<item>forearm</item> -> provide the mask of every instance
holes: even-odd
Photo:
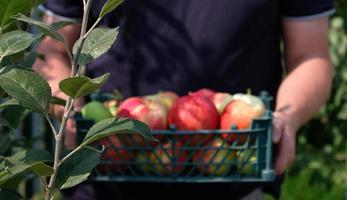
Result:
[[[277,96],[276,107],[276,111],[283,113],[290,118],[291,126],[295,132],[318,112],[320,108],[326,101],[329,96],[332,82],[333,70],[328,56],[326,55],[313,54],[303,58],[295,63],[289,63],[289,65],[296,65],[294,68],[284,80],[280,86]]]
[[[71,72],[71,62],[66,51],[64,43],[55,40],[51,38],[47,37],[40,44],[38,48],[38,52],[45,55],[45,60],[43,61],[38,59],[34,65],[34,70],[40,73],[48,82],[52,90],[52,95],[60,98],[67,99],[66,95],[60,91],[59,86],[59,82],[64,79],[70,76]],[[58,31],[64,37],[68,51],[69,50],[70,52],[74,43],[77,39],[79,35],[80,25],[76,24],[64,27]],[[52,16],[45,16],[44,21],[49,24],[50,24],[59,20]],[[59,118],[61,113],[56,113],[56,110],[61,110],[54,106],[52,112]],[[78,102],[75,103],[79,104]]]
[[[63,51],[59,49],[61,44],[56,44],[57,42],[47,37],[40,45],[37,51],[45,56],[45,61],[40,60],[38,59],[34,65],[34,70],[40,73],[48,82],[51,87],[52,91],[52,95],[65,99],[66,97],[59,89],[59,82],[63,79],[67,78],[70,74],[70,64],[69,60],[67,56]]]

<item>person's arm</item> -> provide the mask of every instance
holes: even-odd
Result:
[[[278,146],[275,166],[276,174],[281,174],[291,165],[295,158],[295,143],[296,133],[302,125],[312,118],[329,97],[333,74],[333,68],[329,56],[327,36],[328,24],[328,17],[321,17],[321,18],[306,20],[297,20],[285,19],[282,21],[285,52],[285,61],[288,74],[280,86],[277,96],[276,108],[274,114],[274,133],[273,140]]]
[[[47,36],[40,44],[38,48],[38,52],[45,55],[45,61],[38,59],[34,65],[34,70],[42,74],[49,83],[52,89],[52,95],[66,99],[66,97],[59,89],[58,85],[60,80],[66,78],[70,75],[71,67],[70,61],[64,47],[63,43],[53,39]],[[80,30],[80,25],[69,25],[59,30],[59,33],[63,36],[65,40],[68,44],[68,48],[71,49],[75,41],[78,39]],[[44,16],[44,22],[50,24],[58,20],[53,16]]]
[[[66,95],[59,89],[59,82],[64,79],[70,76],[71,66],[69,58],[65,50],[63,43],[57,41],[47,36],[40,44],[38,48],[38,52],[45,55],[45,61],[37,59],[34,65],[34,70],[41,74],[48,82],[52,90],[52,95],[63,99],[67,99]],[[71,50],[75,41],[78,39],[80,31],[80,25],[69,25],[59,30],[59,33],[63,36],[65,40],[68,44],[68,48]],[[65,145],[68,147],[73,147],[75,143],[74,144],[75,137],[72,120],[68,120],[66,127],[66,132]],[[63,115],[64,111],[64,106],[51,106],[50,111],[53,115],[59,119],[61,119]],[[45,15],[43,21],[50,24],[58,20],[53,16],[49,16]],[[76,102],[75,106],[82,103]]]

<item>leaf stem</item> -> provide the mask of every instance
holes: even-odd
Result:
[[[41,181],[44,186],[44,187],[47,191],[48,186],[46,180],[43,178],[45,177],[39,176]]]
[[[80,56],[81,50],[85,39],[83,36],[85,35],[87,28],[88,18],[90,10],[92,0],[88,0],[84,1],[84,10],[82,22],[81,28],[80,39],[78,40],[78,44],[76,53],[74,59],[72,68],[71,75],[74,76],[78,70],[79,69],[75,69],[78,67],[78,64],[77,63]],[[75,67],[76,65],[77,67]]]
[[[101,20],[100,16],[93,25],[88,31],[85,35],[84,33],[83,39],[85,39],[90,33],[99,23]]]
[[[75,153],[81,149],[82,147],[83,146],[79,146],[76,148],[67,155],[61,159],[60,164],[61,164],[69,158]]]
[[[54,135],[55,139],[57,139],[58,133],[55,127],[54,126],[52,121],[48,115],[45,115],[46,120],[47,120]]]
[[[76,68],[74,61],[73,55],[72,54],[68,47],[66,42],[64,42],[64,47],[67,54],[69,58],[70,62],[72,68]],[[71,71],[71,77],[73,75]]]

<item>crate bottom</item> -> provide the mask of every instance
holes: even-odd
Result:
[[[100,182],[155,182],[176,183],[202,183],[235,182],[269,182],[274,180],[274,177],[267,177],[267,179],[260,178],[254,177],[202,177],[198,177],[194,178],[190,177],[189,178],[179,177],[175,178],[171,177],[130,177],[124,176],[120,177],[100,176],[96,177],[89,178],[88,181],[95,182],[95,181]]]

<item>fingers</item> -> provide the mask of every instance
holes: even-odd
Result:
[[[284,131],[284,122],[279,118],[277,118],[274,114],[273,123],[272,121],[273,129],[273,138],[272,138],[274,143],[277,144],[280,140],[282,136],[282,134]]]
[[[276,175],[279,175],[285,172],[285,171],[293,162],[295,158],[295,134],[287,116],[280,112],[274,112],[273,115],[273,141],[276,145],[277,152],[276,153],[276,158],[275,169]]]
[[[279,175],[285,172],[286,168],[287,170],[293,162],[295,158],[295,138],[294,134],[289,131],[287,130],[289,129],[284,128],[284,132],[283,130],[282,136],[277,146],[275,169],[276,175]]]

